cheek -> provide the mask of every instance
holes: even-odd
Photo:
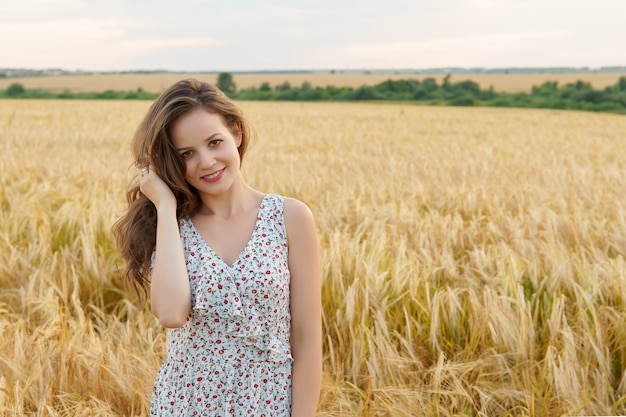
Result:
[[[229,153],[230,152],[232,158],[235,159],[240,160],[241,157],[239,152],[239,148],[233,145],[233,147],[229,149]]]
[[[187,181],[193,171],[193,164],[191,159],[184,161],[184,176]]]

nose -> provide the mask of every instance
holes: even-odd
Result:
[[[201,167],[204,168],[209,168],[215,164],[215,157],[213,153],[209,150],[204,149],[200,154],[201,162]]]

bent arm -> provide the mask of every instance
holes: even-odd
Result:
[[[157,209],[158,216],[156,242],[156,253],[154,266],[151,275],[151,301],[152,311],[162,325],[167,328],[181,327],[187,320],[191,307],[191,296],[189,282],[176,214],[176,206],[164,205]]]
[[[186,321],[191,309],[191,297],[189,281],[176,213],[177,202],[169,188],[153,169],[149,169],[140,178],[140,191],[154,204],[157,212],[156,249],[155,262],[151,272],[151,287],[150,294],[152,311],[163,326],[167,328],[181,327]]]
[[[322,362],[321,285],[318,244],[313,217],[308,207],[297,200],[287,199],[285,203],[285,220],[289,249],[289,267],[291,278],[290,290],[292,355],[294,359],[292,381],[292,417],[311,417],[315,416],[320,393],[322,374]]]

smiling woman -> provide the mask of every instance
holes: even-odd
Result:
[[[319,261],[315,225],[309,208],[298,200],[260,192],[246,184],[240,169],[250,136],[250,127],[239,109],[219,90],[211,85],[190,79],[175,83],[154,102],[136,133],[133,144],[134,156],[140,169],[139,184],[131,187],[128,194],[129,211],[113,228],[128,264],[126,279],[141,294],[149,289],[152,310],[163,326],[171,329],[168,355],[157,377],[152,398],[151,415],[158,416],[203,415],[259,415],[311,417],[315,415],[321,382],[321,297]]]

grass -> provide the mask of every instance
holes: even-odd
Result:
[[[626,117],[613,115],[555,111],[325,103],[246,103],[241,104],[260,134],[243,163],[248,182],[262,190],[294,196],[309,204],[316,216],[322,250],[325,372],[319,416],[530,416],[626,414],[626,280],[625,145]],[[120,287],[122,264],[110,235],[110,226],[123,210],[125,185],[130,173],[129,139],[149,102],[38,101],[0,100],[0,133],[4,146],[0,159],[0,414],[49,416],[109,416],[146,415],[152,381],[165,352],[166,336],[147,308],[138,307],[133,297]]]

